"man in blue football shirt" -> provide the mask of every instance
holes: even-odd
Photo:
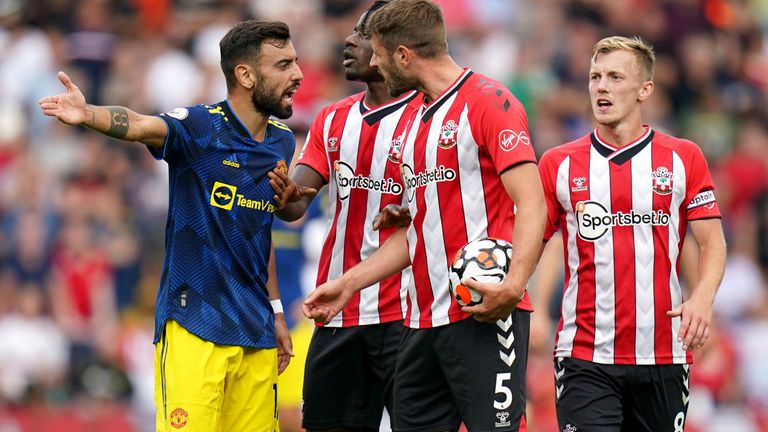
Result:
[[[64,72],[58,75],[67,92],[39,100],[43,113],[70,125],[82,125],[114,138],[145,143],[154,156],[169,163],[170,200],[166,234],[166,253],[157,301],[155,339],[157,430],[214,431],[277,431],[277,374],[287,366],[293,351],[275,280],[274,255],[271,244],[271,228],[275,207],[266,173],[277,167],[287,167],[294,152],[295,139],[291,130],[269,117],[286,118],[292,114],[293,96],[303,76],[285,23],[250,21],[237,24],[220,42],[221,64],[228,86],[227,99],[216,104],[179,108],[159,116],[142,115],[120,106],[92,106]]]

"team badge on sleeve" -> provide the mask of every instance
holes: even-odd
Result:
[[[455,146],[457,142],[456,137],[457,130],[458,126],[454,120],[448,120],[442,127],[438,144],[442,148],[447,149]]]
[[[707,190],[699,193],[692,198],[687,207],[687,210],[689,210],[706,205],[715,203],[716,201],[714,193],[712,190]]]
[[[163,114],[174,118],[175,118],[179,120],[183,120],[188,116],[189,112],[187,108],[176,108],[172,110],[165,113]]]
[[[669,171],[666,167],[659,167],[650,174],[653,180],[653,191],[658,194],[663,195],[667,195],[672,192],[673,182],[672,184],[673,177],[673,173]]]
[[[516,132],[508,129],[504,129],[499,134],[499,145],[501,149],[507,152],[514,150],[519,144],[530,145],[530,138],[525,131]]]

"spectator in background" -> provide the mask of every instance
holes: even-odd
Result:
[[[46,315],[47,299],[41,285],[33,281],[19,285],[12,293],[3,293],[14,300],[16,306],[12,312],[0,315],[0,399],[6,399],[19,404],[32,399],[41,400],[51,396],[47,393],[64,385],[69,358],[69,344],[67,336],[56,323]]]
[[[107,78],[116,41],[116,37],[110,29],[111,2],[103,0],[83,0],[74,10],[74,25],[67,36],[69,48],[69,60],[82,71],[87,86],[85,93],[90,95],[93,103],[98,105],[102,103],[102,96],[101,91]]]
[[[52,259],[52,275],[50,287],[53,315],[58,326],[64,331],[71,343],[73,369],[83,368],[95,359],[95,350],[98,345],[114,338],[117,321],[114,285],[111,269],[105,250],[96,243],[90,226],[85,219],[73,219],[64,222],[57,240]]]

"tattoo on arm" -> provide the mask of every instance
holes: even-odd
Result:
[[[86,111],[87,117],[84,123],[83,124],[88,127],[93,128],[96,122],[96,118],[95,111],[90,106],[86,106]]]
[[[109,128],[106,132],[106,135],[116,138],[121,139],[127,135],[129,127],[129,123],[127,111],[125,108],[119,107],[107,107],[110,114],[110,123]]]

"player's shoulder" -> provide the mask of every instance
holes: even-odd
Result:
[[[479,108],[489,108],[500,109],[506,112],[512,109],[524,111],[524,107],[505,85],[494,79],[480,73],[475,72],[471,72],[462,86],[459,93],[463,96],[469,105]]]
[[[685,155],[701,153],[700,147],[694,142],[690,140],[673,136],[654,129],[654,135],[653,140],[654,144],[667,148],[681,155]]]
[[[544,152],[544,153],[540,159],[540,164],[551,163],[558,163],[558,164],[568,157],[577,156],[580,154],[589,154],[591,143],[590,133],[577,139],[552,148]]]
[[[286,134],[293,136],[293,131],[285,124],[275,119],[270,118],[268,121],[268,125],[274,129],[274,133],[283,135]]]
[[[160,113],[160,117],[172,118],[180,121],[184,121],[190,119],[196,119],[205,116],[210,115],[217,109],[218,105],[210,105],[201,104],[197,105],[184,107],[178,107],[166,112]]]
[[[359,102],[363,100],[365,93],[361,92],[349,96],[337,101],[327,105],[321,109],[319,116],[326,116],[333,112],[349,108]]]

